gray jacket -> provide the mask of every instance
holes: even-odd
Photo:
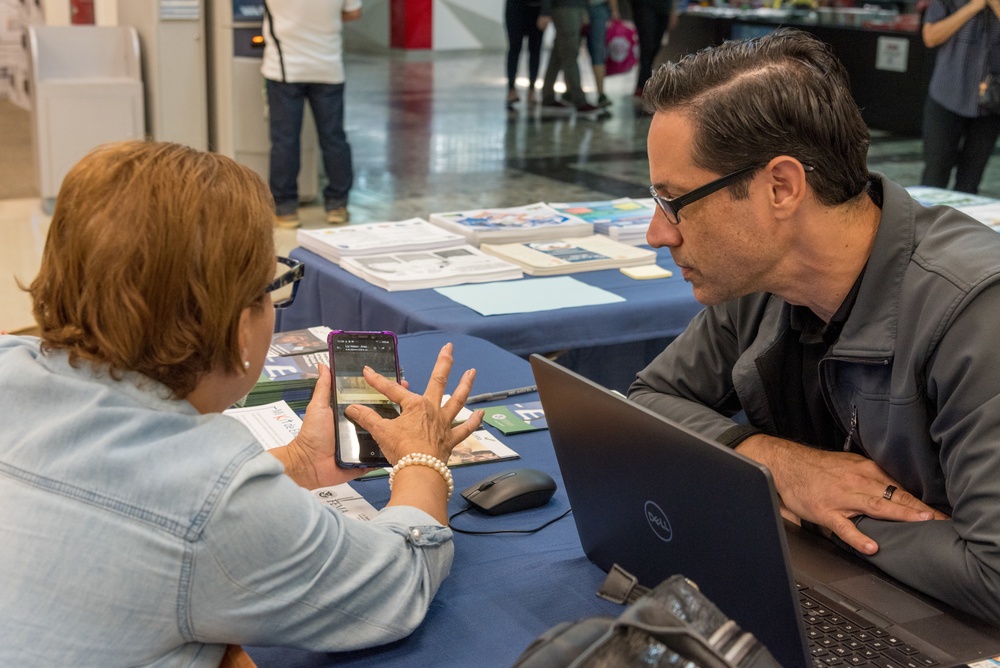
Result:
[[[1000,234],[948,207],[923,208],[901,187],[876,174],[882,180],[884,199],[881,221],[857,299],[840,336],[820,365],[823,395],[853,442],[908,491],[952,517],[947,521],[900,523],[862,517],[858,528],[878,542],[881,550],[869,560],[899,580],[980,617],[1000,624],[1000,293]],[[774,429],[774,415],[782,406],[770,406],[757,366],[782,363],[768,357],[769,347],[789,325],[789,305],[775,295],[758,293],[703,310],[683,333],[640,374],[630,390],[631,399],[724,443],[739,431],[731,417],[743,409],[751,425],[766,433]]]

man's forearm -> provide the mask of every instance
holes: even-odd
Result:
[[[993,624],[1000,625],[1000,555],[996,550],[997,538],[974,542],[960,537],[953,520],[911,523],[885,521],[863,516],[858,522],[858,528],[879,542],[880,549],[876,554],[866,558],[882,570],[912,587]]]

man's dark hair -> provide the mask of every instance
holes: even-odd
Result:
[[[828,206],[845,203],[862,194],[870,177],[866,163],[870,134],[850,93],[847,72],[825,43],[802,31],[782,28],[766,36],[744,41],[732,41],[691,54],[676,62],[662,65],[644,87],[644,103],[648,112],[677,111],[687,114],[695,126],[693,161],[698,167],[724,175],[752,165],[764,166],[775,156],[788,155],[816,168],[807,177],[819,201]],[[747,197],[750,174],[731,188],[735,198]]]

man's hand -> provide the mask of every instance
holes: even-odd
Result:
[[[857,529],[851,518],[861,515],[893,521],[924,521],[934,519],[947,519],[946,515],[928,506],[903,489],[876,464],[871,460],[853,453],[824,451],[766,435],[754,435],[736,447],[738,452],[767,466],[773,475],[777,491],[786,509],[796,516],[829,529],[851,547],[867,555],[875,554],[878,550],[877,543]],[[887,489],[891,485],[895,488],[887,499]]]
[[[537,26],[540,31],[545,31],[551,21],[551,16],[539,16],[536,23]]]

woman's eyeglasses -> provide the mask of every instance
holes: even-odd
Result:
[[[265,294],[269,294],[275,308],[284,308],[290,306],[294,301],[300,281],[304,274],[304,262],[278,256],[276,262],[275,278],[265,289]]]

